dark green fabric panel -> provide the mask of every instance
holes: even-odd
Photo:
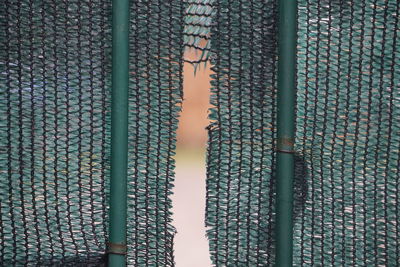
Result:
[[[110,50],[111,46],[111,2],[97,0],[75,1],[16,1],[8,0],[1,12],[0,85],[1,89],[0,110],[2,119],[0,133],[1,142],[0,167],[0,265],[26,264],[80,266],[97,266],[105,261],[108,228],[107,215],[107,197],[109,173],[110,94],[111,66]],[[129,120],[128,221],[128,264],[132,266],[173,266],[173,237],[175,230],[171,225],[170,198],[174,171],[173,155],[175,147],[175,134],[182,95],[183,41],[183,17],[186,6],[182,1],[136,1],[131,3]]]
[[[130,60],[129,125],[129,140],[128,193],[129,197],[128,208],[128,264],[132,266],[173,266],[173,238],[175,230],[171,223],[171,201],[169,197],[171,193],[174,174],[174,166],[175,134],[178,122],[177,117],[181,108],[182,95],[183,41],[183,17],[186,5],[182,0],[172,1],[153,0],[149,1],[132,1],[131,7]]]
[[[206,222],[212,260],[216,266],[272,266],[274,262],[274,166],[276,71],[276,1],[151,1],[132,1],[130,42],[129,157],[128,264],[135,266],[173,266],[173,238],[175,231],[171,224],[170,201],[174,164],[175,134],[182,95],[183,49],[204,38],[211,53],[200,55],[200,60],[210,59],[213,67],[211,123],[209,132]],[[109,146],[110,26],[110,2],[101,0],[35,1],[5,0],[0,17],[0,265],[38,265],[96,266],[103,262],[107,237],[107,187]],[[399,4],[397,0],[327,1],[300,1],[298,23],[296,168],[294,194],[294,266],[398,266],[400,257],[399,225],[400,107]],[[207,35],[211,26],[211,43]]]
[[[400,126],[399,25],[399,1],[321,1],[299,1],[298,22],[297,87],[297,120],[294,195],[294,266],[397,266],[399,262],[399,207]],[[208,159],[207,202],[207,223],[212,257],[215,266],[272,266],[274,262],[274,181],[275,95],[276,55],[275,2],[261,1],[216,1],[211,32],[211,60],[215,73],[212,77],[212,107]]]
[[[109,99],[108,95],[110,66],[109,50],[110,46],[109,2],[100,0],[68,1],[24,1],[5,0],[1,2],[0,24],[0,158],[0,266],[17,266],[38,264],[42,266],[62,264],[75,266],[101,262],[105,251],[106,237],[106,210],[105,181],[108,174],[108,108]]]
[[[210,56],[213,72],[212,76],[211,101],[213,106],[210,116],[212,123],[209,128],[206,222],[212,260],[216,266],[262,266],[273,263],[273,194],[273,178],[275,122],[276,46],[276,31],[275,22],[276,6],[274,1],[215,1],[213,22],[211,29],[211,51]]]
[[[381,1],[364,0],[360,1],[299,1],[298,26],[298,47],[297,150],[302,152],[305,156],[309,171],[308,190],[304,211],[295,225],[295,265],[310,266],[398,266],[400,257],[399,242],[399,199],[400,87],[399,2],[395,0]]]

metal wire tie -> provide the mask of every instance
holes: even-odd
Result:
[[[107,253],[109,254],[126,255],[127,253],[127,246],[126,244],[114,243],[109,242],[108,244],[108,248]]]

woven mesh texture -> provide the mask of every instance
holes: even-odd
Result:
[[[211,85],[211,102],[213,106],[210,116],[208,156],[206,221],[212,259],[215,266],[263,266],[272,264],[273,250],[274,193],[273,179],[275,122],[276,68],[276,1],[215,1],[214,8],[215,15],[211,30],[211,53],[210,58],[213,72]]]
[[[5,0],[1,2],[0,24],[0,92],[0,242],[0,266],[49,265],[82,266],[100,265],[104,254],[106,241],[105,178],[108,174],[107,158],[109,153],[107,142],[107,108],[109,99],[105,91],[108,85],[110,69],[109,47],[110,33],[108,19],[109,2],[101,0],[36,1],[24,0]]]
[[[399,266],[399,155],[400,133],[399,16],[399,1],[321,1],[299,1],[298,27],[297,82],[297,120],[294,193],[294,266]],[[274,262],[274,154],[275,124],[276,30],[275,25],[276,7],[274,1],[219,1],[214,4],[216,13],[211,29],[211,58],[213,69],[211,119],[208,158],[207,199],[207,224],[213,263],[217,266],[272,266]]]
[[[131,5],[130,71],[129,116],[129,164],[128,168],[129,182],[128,188],[129,194],[128,219],[128,264],[132,266],[173,266],[173,238],[175,231],[171,224],[171,201],[168,197],[171,193],[174,173],[174,162],[172,158],[175,148],[175,134],[177,127],[177,117],[181,107],[183,78],[182,74],[183,66],[183,40],[185,3],[180,0],[172,1],[152,0],[150,1],[133,1]]]
[[[95,0],[79,1],[10,1],[6,2],[1,14],[2,40],[0,51],[1,77],[1,90],[0,111],[2,116],[0,135],[2,142],[1,152],[0,215],[0,265],[44,265],[98,266],[104,262],[107,239],[106,199],[109,173],[109,94],[111,73],[110,54],[111,9],[108,1]],[[173,266],[172,250],[174,229],[170,224],[170,198],[174,167],[172,158],[175,145],[175,133],[182,94],[183,38],[183,17],[186,6],[182,1],[136,1],[131,4],[130,52],[128,207],[128,266]]]
[[[206,222],[212,259],[215,266],[272,266],[274,262],[274,240],[276,76],[276,0],[177,1],[132,1],[130,41],[129,142],[128,264],[132,266],[173,266],[173,238],[175,230],[171,225],[170,202],[174,164],[175,134],[182,95],[183,46],[202,51],[197,63],[210,58],[213,66],[211,124],[209,128]],[[4,0],[0,15],[0,257],[0,266],[99,266],[104,263],[107,238],[107,188],[109,144],[110,6],[106,0],[62,1]],[[297,120],[294,195],[294,266],[398,266],[400,257],[399,171],[400,161],[400,109],[399,2],[395,0],[363,0],[357,1],[299,0],[297,72]],[[213,24],[209,19],[215,14]]]
[[[399,200],[400,120],[400,65],[399,14],[400,2],[395,0],[330,1],[299,1],[298,26],[298,52],[297,67],[298,71],[297,116],[297,150],[304,154],[309,174],[305,207],[295,226],[294,233],[295,265],[312,266],[398,266],[400,262],[399,238],[400,228]]]
[[[185,0],[187,6],[185,14],[184,39],[185,47],[188,52],[194,51],[197,57],[193,59],[188,59],[185,61],[194,64],[195,68],[199,63],[208,61],[210,49],[211,42],[210,41],[210,30],[212,21],[213,13],[213,4],[214,0]]]

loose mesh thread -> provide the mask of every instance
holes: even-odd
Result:
[[[210,49],[211,44],[210,39],[210,29],[212,21],[213,13],[213,4],[214,0],[185,0],[187,5],[184,22],[185,22],[184,31],[184,40],[186,52],[194,52],[195,56],[194,58],[187,58],[185,61],[194,65],[195,69],[202,63],[206,64],[208,60]]]
[[[53,1],[3,0],[0,13],[1,33],[0,56],[0,118],[0,262],[0,266],[98,266],[103,262],[106,242],[106,178],[108,174],[108,113],[109,100],[108,93],[110,66],[110,49],[109,1],[97,0],[75,1]]]
[[[298,10],[297,96],[297,117],[294,196],[294,266],[396,266],[400,264],[399,223],[400,110],[399,1],[364,0],[360,1],[301,1]],[[247,1],[218,1],[214,3],[216,14],[211,29],[211,61],[213,65],[212,97],[211,124],[209,128],[207,195],[207,222],[211,254],[215,266],[274,266],[274,188],[276,93],[276,1]]]

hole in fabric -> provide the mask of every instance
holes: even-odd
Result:
[[[205,128],[209,123],[207,118],[209,105],[210,77],[210,64],[204,65],[194,73],[193,65],[185,62],[184,71],[184,99],[177,136],[176,171],[174,193],[172,197],[173,203],[173,223],[177,230],[177,233],[174,239],[174,254],[177,267],[206,267],[211,266],[209,251],[208,241],[206,237],[206,230],[204,221],[205,215],[206,187],[206,152],[207,132]]]

